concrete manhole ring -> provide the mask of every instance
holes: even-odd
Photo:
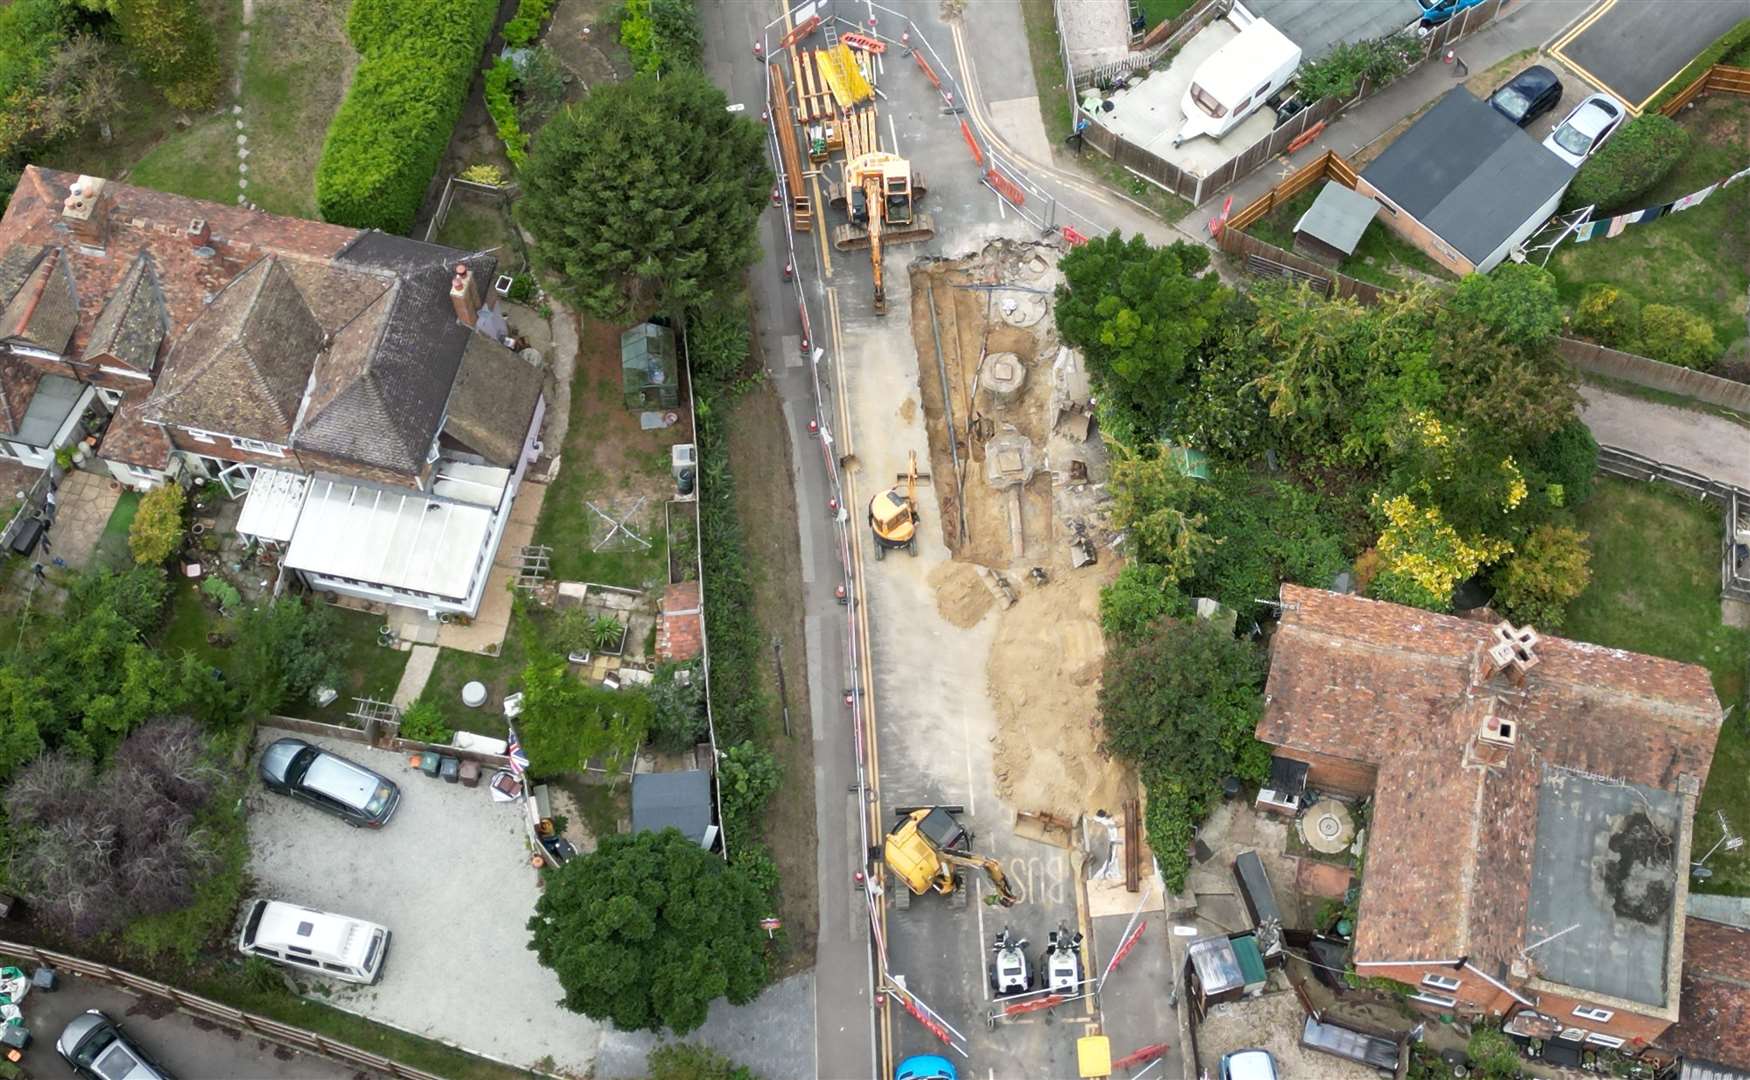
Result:
[[[1356,829],[1353,815],[1347,806],[1333,799],[1323,799],[1307,810],[1298,823],[1302,839],[1309,847],[1323,854],[1336,854],[1346,850],[1355,837]]]
[[[1011,325],[1024,328],[1033,326],[1043,318],[1048,308],[1047,297],[1036,293],[1019,293],[1004,296],[999,305],[1005,321]]]

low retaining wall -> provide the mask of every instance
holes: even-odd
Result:
[[[0,939],[0,954],[109,983],[133,992],[164,999],[188,1015],[296,1049],[318,1054],[351,1067],[368,1069],[399,1080],[441,1080],[437,1075],[410,1067],[295,1026],[226,1005],[126,971],[73,956]]]
[[[1571,338],[1560,338],[1558,342],[1558,353],[1579,370],[1687,397],[1736,411],[1750,413],[1750,386],[1695,370],[1664,363],[1638,355]]]

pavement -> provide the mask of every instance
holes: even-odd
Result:
[[[794,1017],[812,1015],[816,972],[803,972],[771,985],[755,1002],[737,1008],[719,999],[711,1008],[704,1025],[685,1036],[684,1042],[705,1045],[766,1080],[797,1080],[814,1076],[814,1032],[795,1022]],[[649,1075],[645,1062],[649,1052],[671,1039],[646,1032],[609,1031],[605,1032],[593,1076],[599,1080],[639,1080]],[[817,1075],[825,1077],[848,1077],[862,1075],[861,1060],[847,1053],[842,1057],[825,1057]]]
[[[54,993],[32,990],[21,1005],[33,1040],[21,1063],[36,1080],[77,1080],[77,1075],[57,1054],[53,1045],[66,1024],[80,1013],[97,1008],[120,1024],[127,1038],[182,1080],[349,1080],[357,1071],[316,1055],[306,1054],[177,1012],[160,999],[143,999],[99,981],[63,973]]]
[[[1684,408],[1583,384],[1581,416],[1599,443],[1631,451],[1660,462],[1700,473],[1718,481],[1750,490],[1750,425],[1717,414]]]
[[[527,924],[540,890],[530,862],[520,805],[492,802],[485,788],[447,784],[407,769],[403,755],[366,746],[299,735],[400,783],[404,795],[395,816],[383,830],[356,829],[303,803],[256,788],[252,792],[250,873],[260,895],[364,919],[388,927],[395,937],[381,981],[373,987],[315,979],[299,972],[307,996],[402,1029],[525,1068],[547,1060],[554,1070],[586,1075],[593,1063],[605,1025],[562,1008],[559,980],[529,952]],[[257,745],[286,734],[263,726]]]
[[[38,560],[47,563],[51,557],[75,569],[86,568],[90,563],[98,542],[119,499],[119,491],[111,489],[109,475],[75,470],[63,476],[56,492],[56,513],[46,538],[51,543],[48,549],[39,548]]]
[[[1685,68],[1697,55],[1740,21],[1750,18],[1750,0],[1606,0],[1551,47],[1553,54],[1638,111]]]

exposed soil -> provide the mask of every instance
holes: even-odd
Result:
[[[782,891],[779,913],[789,945],[780,973],[785,976],[813,967],[819,916],[816,870],[817,844],[812,725],[805,651],[803,581],[788,429],[775,390],[763,382],[737,399],[731,414],[728,444],[731,462],[738,472],[737,505],[754,574],[754,607],[761,626],[781,644],[783,688],[789,715],[789,734],[780,716],[769,720],[767,744],[776,752],[785,776],[767,807],[764,838],[779,869]],[[773,668],[767,682],[773,702],[779,702],[776,656],[768,652]]]
[[[948,562],[937,567],[928,577],[929,584],[935,589],[938,610],[943,617],[957,627],[968,628],[977,624],[994,605],[995,598],[974,567],[966,563]]]

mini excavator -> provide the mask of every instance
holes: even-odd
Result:
[[[909,907],[911,896],[933,891],[947,897],[954,907],[965,907],[968,891],[962,869],[983,871],[992,883],[997,902],[1006,907],[1019,902],[998,860],[970,852],[972,835],[962,827],[956,815],[963,809],[957,806],[924,806],[897,808],[898,821],[884,839],[884,857],[887,866],[906,887],[892,890],[890,895],[899,909]]]
[[[916,451],[910,453],[908,469],[903,489],[898,485],[874,495],[869,504],[869,523],[874,537],[877,560],[884,559],[887,550],[904,548],[914,556],[917,552],[916,537],[918,518],[916,503],[916,488],[919,477]]]

